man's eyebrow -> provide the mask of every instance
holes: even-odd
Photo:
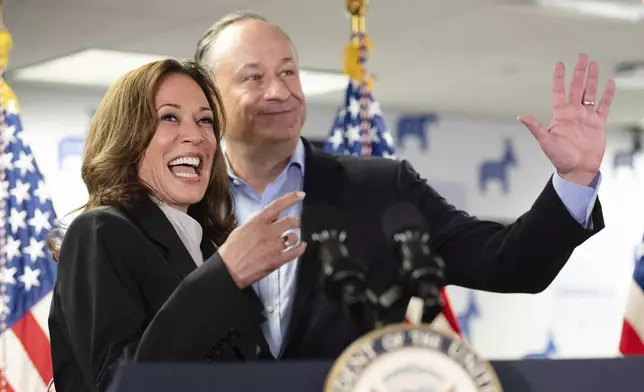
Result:
[[[249,62],[251,63],[246,63],[239,67],[237,71],[238,72],[240,72],[246,70],[252,70],[260,68],[260,64],[256,62]],[[290,56],[286,57],[285,57],[280,60],[280,65],[282,65],[291,62],[295,62],[294,58]]]

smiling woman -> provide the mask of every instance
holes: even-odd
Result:
[[[246,360],[258,357],[256,339],[262,320],[262,304],[249,286],[273,268],[300,256],[306,247],[291,235],[283,234],[299,227],[299,222],[290,218],[278,219],[281,211],[302,200],[303,195],[294,193],[277,200],[244,225],[234,229],[235,219],[224,158],[219,146],[224,124],[220,95],[209,75],[197,64],[166,60],[146,65],[129,73],[110,88],[93,117],[83,156],[82,177],[88,189],[89,200],[65,232],[60,247],[53,237],[50,246],[59,263],[49,320],[55,386],[58,391],[106,391],[119,366],[130,361],[179,361]]]
[[[173,59],[149,64],[124,76],[106,94],[97,109],[90,125],[83,157],[82,176],[89,192],[89,201],[80,210],[87,211],[100,206],[117,206],[126,210],[132,210],[146,204],[152,196],[174,207],[178,207],[198,221],[208,236],[219,244],[231,230],[234,223],[232,212],[232,200],[229,195],[225,165],[222,153],[217,147],[225,123],[221,107],[221,98],[213,82],[202,68],[191,62],[181,64]],[[170,161],[182,156],[202,156],[198,169],[200,181],[187,181],[171,174]]]
[[[198,204],[204,197],[208,185],[211,179],[219,180],[218,184],[225,184],[226,179],[220,152],[217,156],[217,146],[221,120],[215,122],[213,111],[217,107],[209,103],[203,88],[188,74],[172,73],[162,77],[158,84],[154,101],[155,114],[157,125],[154,135],[149,143],[139,166],[139,176],[154,192],[156,197],[180,211],[187,212],[189,206]],[[213,167],[214,157],[218,157],[219,173]],[[225,200],[225,193],[218,192],[220,201]]]

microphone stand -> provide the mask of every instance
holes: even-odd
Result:
[[[440,290],[444,281],[444,262],[438,257],[432,254],[427,244],[429,236],[423,233],[408,231],[394,235],[403,259],[402,260],[399,281],[379,296],[367,287],[365,273],[359,264],[352,262],[345,244],[346,233],[335,230],[326,230],[312,234],[312,239],[319,247],[319,256],[323,270],[322,284],[328,298],[341,303],[343,312],[354,321],[363,334],[385,325],[383,315],[403,299],[413,296],[423,299],[422,323],[430,323],[442,312],[443,306]]]
[[[380,316],[379,299],[376,294],[367,288],[365,274],[360,265],[351,261],[345,243],[346,233],[335,230],[326,230],[312,234],[312,239],[319,247],[319,257],[321,261],[323,270],[322,284],[328,298],[341,303],[343,312],[355,322],[362,334],[372,331],[379,323]]]
[[[421,319],[422,323],[431,323],[442,311],[444,304],[439,290],[444,286],[444,260],[432,253],[428,245],[429,234],[416,231],[408,230],[394,235],[394,240],[398,245],[402,259],[400,274],[401,281],[407,295],[423,299],[423,314]]]

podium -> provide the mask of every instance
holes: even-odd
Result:
[[[143,391],[168,392],[172,391],[209,392],[215,391],[220,392],[282,392],[286,391],[309,392],[322,392],[326,376],[332,366],[332,362],[299,362],[278,361],[274,362],[257,362],[242,364],[147,364],[128,365],[122,368],[108,392],[138,392]],[[644,356],[623,358],[558,360],[537,359],[518,361],[491,361],[505,392],[592,392],[596,391],[625,392],[644,392]]]

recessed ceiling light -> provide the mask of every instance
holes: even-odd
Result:
[[[585,15],[635,22],[644,20],[644,0],[623,0],[601,1],[573,0],[538,0],[540,6],[544,7],[553,8]]]
[[[12,71],[11,78],[17,81],[43,82],[76,85],[102,87],[107,88],[128,72],[150,62],[170,58],[166,56],[97,49],[88,49],[83,51]],[[318,95],[346,89],[349,79],[342,73],[308,70],[301,70],[301,82],[304,93],[308,96]]]

